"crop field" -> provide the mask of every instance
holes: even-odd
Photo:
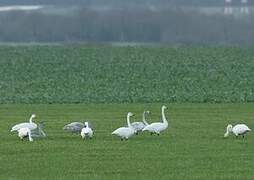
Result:
[[[145,179],[212,179],[216,180],[233,179],[254,180],[254,150],[253,131],[244,138],[231,135],[227,138],[223,138],[227,124],[245,123],[254,130],[254,79],[254,48],[226,47],[197,47],[193,48],[185,47],[125,47],[82,45],[39,45],[23,46],[0,46],[0,133],[1,137],[0,150],[0,179],[6,180],[69,179]],[[152,111],[148,118],[149,123],[160,121],[160,110],[162,105],[167,105],[166,116],[169,122],[169,128],[162,132],[161,136],[151,135],[147,132],[135,135],[125,142],[110,134],[113,130],[126,125],[126,114],[132,111],[135,115],[130,121],[141,121],[141,117],[144,110]],[[35,122],[44,121],[47,138],[38,138],[31,142],[25,140],[21,142],[16,133],[10,133],[11,127],[16,124],[27,121],[32,112],[36,114]],[[82,140],[79,134],[67,133],[62,129],[65,124],[75,121],[86,121],[91,121],[95,130],[93,139]]]
[[[24,103],[28,104],[55,103],[61,104],[66,103],[143,103],[168,102],[254,102],[254,82],[254,48],[231,48],[227,47],[209,48],[136,47],[84,46],[0,46],[0,104],[11,103]]]
[[[254,137],[252,131],[244,138],[231,136],[226,139],[222,138],[228,123],[236,123],[243,122],[254,128],[254,104],[250,103],[244,104],[206,104],[167,104],[166,116],[169,122],[169,128],[159,136],[152,136],[148,133],[144,133],[134,136],[127,141],[123,141],[110,134],[113,130],[126,124],[126,115],[129,110],[135,114],[131,121],[140,121],[144,109],[152,111],[148,118],[149,122],[159,121],[161,104],[82,104],[70,105],[66,104],[58,105],[0,105],[1,136],[0,155],[0,179],[10,180],[15,179],[22,180],[53,179],[166,179],[253,179],[254,175],[253,167],[254,163]],[[35,122],[45,120],[45,131],[49,137],[42,139],[37,139],[33,142],[19,140],[16,134],[8,132],[13,124],[27,120],[30,114],[35,112],[37,116]],[[74,120],[91,120],[95,129],[95,137],[91,140],[82,140],[79,135],[63,132],[62,127],[67,123]]]

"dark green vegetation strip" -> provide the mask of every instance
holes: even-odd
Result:
[[[25,46],[9,47],[1,46],[0,51],[0,103],[88,103],[145,102],[254,102],[254,48],[192,48],[142,47],[99,47],[77,46]]]
[[[0,155],[0,179],[7,180],[19,180],[58,179],[65,180],[76,179],[91,179],[96,180],[107,179],[138,179],[143,180],[166,179],[207,179],[221,180],[228,179],[251,180],[254,176],[254,155],[254,135],[251,131],[244,139],[240,137],[237,139],[231,135],[226,139],[222,138],[228,123],[247,123],[252,130],[254,126],[254,104],[167,104],[166,116],[169,121],[169,128],[159,136],[151,136],[148,132],[133,137],[126,141],[121,141],[110,133],[116,128],[126,125],[126,115],[129,110],[136,114],[131,120],[140,121],[144,109],[150,110],[152,114],[148,116],[149,122],[159,121],[161,104],[127,104],[97,105],[0,105],[0,132],[1,136]],[[8,132],[13,124],[27,121],[31,113],[37,113],[36,123],[43,119],[45,123],[45,131],[48,135],[48,139],[38,139],[31,143],[26,140],[22,142],[15,133]],[[62,132],[63,125],[71,121],[89,119],[93,124],[95,131],[94,139],[83,141],[79,135]]]

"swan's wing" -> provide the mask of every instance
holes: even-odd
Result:
[[[84,127],[84,123],[78,122],[73,122],[68,124],[65,126],[74,127]]]
[[[240,135],[244,134],[250,130],[245,124],[239,124],[233,127],[233,132],[239,135]]]
[[[131,124],[131,125],[134,129],[138,131],[142,130],[145,126],[146,125],[142,122],[134,122],[132,123]]]
[[[162,123],[156,122],[158,123],[153,123],[147,126],[143,129],[143,131],[147,130],[151,132],[159,132],[162,126]]]
[[[19,124],[18,124],[12,127],[11,132],[16,131],[17,131],[22,128],[30,128],[28,129],[33,130],[37,128],[37,125],[34,123],[21,123]]]
[[[117,129],[112,132],[112,134],[121,135],[121,134],[125,134],[125,132],[126,132],[128,128],[126,127],[121,127]]]
[[[80,122],[74,122],[70,123],[64,126],[63,129],[64,130],[72,132],[76,132],[80,133],[82,128],[84,127],[84,124]]]

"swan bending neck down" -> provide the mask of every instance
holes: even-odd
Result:
[[[112,134],[119,136],[121,139],[122,140],[128,140],[128,138],[132,136],[133,134],[134,136],[135,131],[132,126],[130,122],[130,117],[133,116],[133,113],[129,112],[127,115],[127,121],[128,127],[121,127],[112,132]]]
[[[231,132],[237,137],[240,135],[242,135],[244,139],[244,136],[247,132],[251,131],[251,129],[245,124],[238,124],[233,127],[231,124],[229,124],[226,129],[226,134],[225,132],[224,137],[228,137]]]
[[[159,135],[161,131],[162,131],[166,129],[167,129],[168,126],[168,122],[165,115],[165,110],[167,107],[163,105],[161,109],[162,121],[163,122],[158,122],[147,125],[142,131],[146,131],[146,130],[150,132],[151,134],[155,134],[154,133]]]
[[[89,137],[91,139],[93,135],[93,131],[89,126],[88,122],[85,122],[84,124],[84,128],[82,128],[81,132],[81,136],[83,139],[87,137]]]

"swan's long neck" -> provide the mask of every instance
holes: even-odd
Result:
[[[162,119],[164,124],[168,124],[168,122],[165,116],[165,108],[162,108]]]
[[[33,141],[31,134],[31,131],[29,129],[28,133],[29,141]]]
[[[145,125],[149,125],[148,124],[146,120],[146,110],[143,114],[143,118],[142,119]]]
[[[34,123],[32,122],[33,116],[33,115],[32,115],[29,120],[30,123]]]
[[[86,128],[90,128],[88,123],[85,123],[86,127]]]
[[[128,127],[132,127],[130,121],[130,115],[128,113],[127,117],[127,121]]]

